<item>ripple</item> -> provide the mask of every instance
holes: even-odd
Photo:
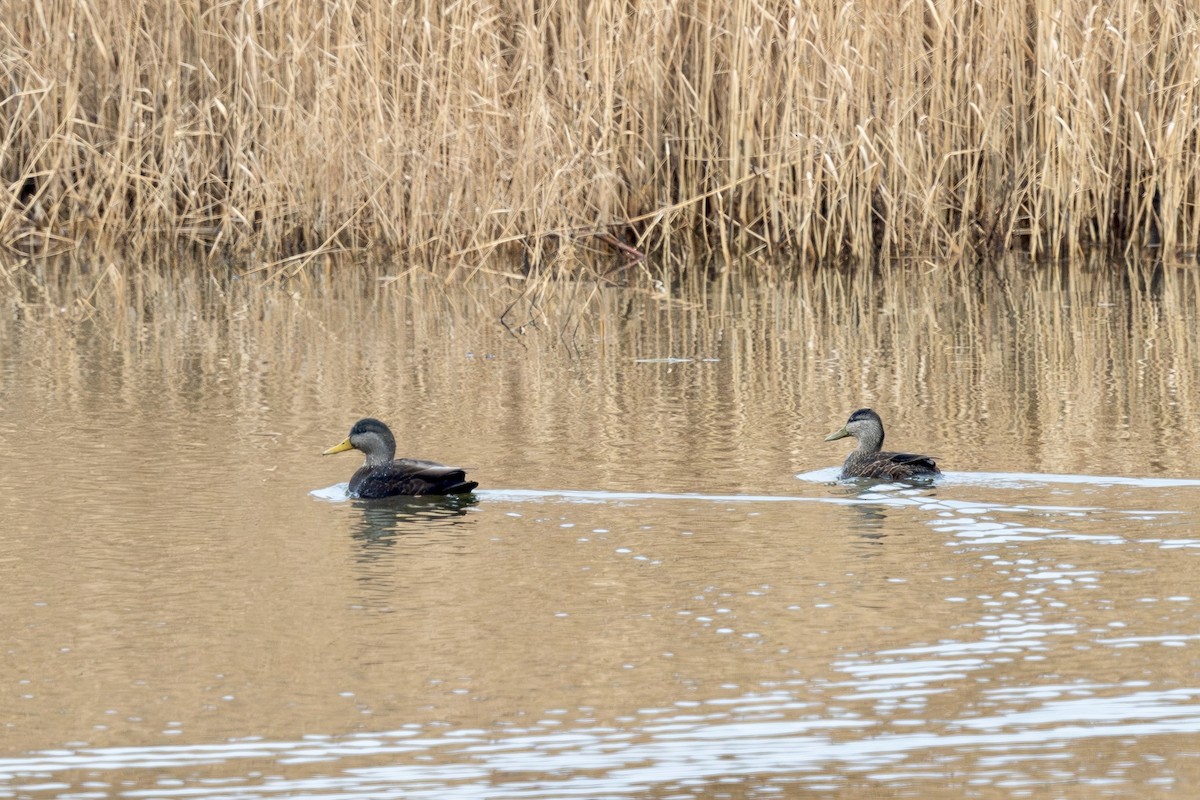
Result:
[[[1125,687],[1090,684],[995,690],[986,703],[1025,702],[1034,706],[907,731],[881,727],[881,722],[845,713],[835,716],[815,716],[787,690],[736,697],[741,707],[712,703],[681,713],[655,708],[644,726],[629,730],[600,725],[557,731],[450,731],[438,736],[410,729],[340,737],[310,737],[297,741],[259,741],[185,746],[131,747],[44,751],[25,758],[0,759],[0,776],[5,782],[34,778],[19,788],[24,795],[59,794],[73,787],[53,776],[87,769],[89,786],[101,786],[106,772],[120,772],[125,797],[175,797],[269,798],[273,797],[454,798],[643,797],[647,791],[753,779],[756,786],[809,780],[836,785],[849,770],[886,784],[909,785],[944,780],[944,773],[933,765],[952,753],[961,771],[974,752],[975,777],[1016,783],[1037,778],[1039,763],[1071,758],[1064,747],[1076,741],[1194,733],[1200,722],[1200,688],[1121,691]],[[324,774],[280,777],[277,765],[324,761]],[[212,774],[221,765],[236,771],[237,761],[260,761],[244,777]],[[978,665],[969,661],[924,662],[929,673]],[[193,777],[195,768],[207,764],[203,780]],[[902,730],[919,720],[895,720]],[[912,701],[911,692],[893,699]]]
[[[993,488],[1018,489],[1035,488],[1051,484],[1071,484],[1106,487],[1111,486],[1128,486],[1144,488],[1176,488],[1187,487],[1200,488],[1200,479],[1148,478],[1121,476],[1100,476],[1077,474],[1059,474],[1037,473],[944,471],[936,480],[936,486],[969,485]],[[840,467],[829,467],[794,475],[796,479],[809,482],[828,483],[839,481]],[[861,479],[849,479],[848,483],[861,482]]]

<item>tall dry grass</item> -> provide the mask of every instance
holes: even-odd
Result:
[[[1150,244],[1175,254],[1200,248],[1200,12],[1194,0],[989,3],[955,0],[796,3],[774,0],[614,2],[307,0],[213,3],[190,0],[0,0],[0,244],[11,253],[47,254],[117,247],[131,255],[193,250],[270,274],[301,271],[315,256],[386,248],[407,264],[480,265],[497,250],[523,252],[530,265],[598,254],[617,268],[648,252],[700,255],[780,254],[809,261],[915,254],[951,258],[1014,249],[1057,257]]]

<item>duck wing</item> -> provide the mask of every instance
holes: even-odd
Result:
[[[477,486],[477,482],[467,480],[464,469],[416,459],[396,459],[387,464],[360,468],[351,479],[349,488],[351,493],[366,499],[404,495],[409,496],[463,494],[473,491]]]
[[[858,477],[891,480],[903,480],[919,476],[927,476],[941,474],[934,458],[918,454],[890,452],[878,452],[864,455],[852,453],[844,465],[841,477],[846,478]]]
[[[893,479],[901,479],[918,475],[941,474],[933,457],[918,454],[894,452],[880,452],[877,467],[881,476]]]
[[[937,471],[936,461],[934,457],[924,455],[908,453],[881,453],[881,455],[890,456],[889,460],[898,464],[909,464]]]

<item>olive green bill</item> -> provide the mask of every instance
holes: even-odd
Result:
[[[826,436],[824,441],[831,441],[846,437],[850,434],[846,427],[842,427],[842,428]]]

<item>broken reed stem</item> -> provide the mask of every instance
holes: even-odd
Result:
[[[216,255],[273,276],[296,274],[321,255],[388,248],[410,264],[477,263],[505,245],[520,245],[530,263],[564,265],[563,232],[603,233],[637,252],[786,255],[811,262],[907,255],[948,258],[1014,249],[1061,258],[1151,244],[1172,253],[1200,251],[1200,9],[1190,0],[982,4],[966,0],[909,3],[764,0],[570,3],[400,0],[283,0],[265,5],[101,0],[0,0],[0,78],[0,248],[25,255],[111,248],[137,257],[166,250]]]

